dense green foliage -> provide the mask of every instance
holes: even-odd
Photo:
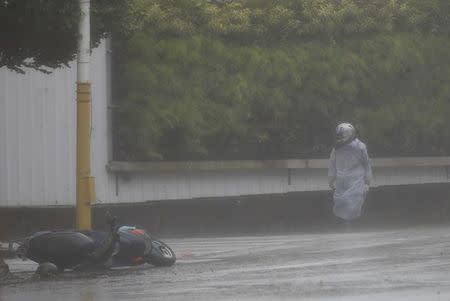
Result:
[[[4,66],[22,73],[25,66],[47,72],[54,68],[61,67],[74,59],[77,51],[78,23],[80,13],[78,0],[0,0],[0,68]],[[136,26],[136,7],[133,0],[91,0],[91,39],[94,47],[106,34],[112,31],[124,35],[130,33]]]
[[[219,4],[200,0],[165,0],[155,1],[137,0],[135,32],[123,39],[116,39],[117,70],[116,75],[117,108],[116,115],[116,157],[127,160],[225,158],[268,158],[325,156],[330,151],[332,128],[340,121],[349,121],[356,125],[373,155],[435,155],[450,154],[450,130],[447,119],[450,114],[450,46],[449,35],[450,1],[446,0],[284,0],[223,1]]]

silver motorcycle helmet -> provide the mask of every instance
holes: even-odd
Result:
[[[352,141],[356,136],[356,131],[354,127],[349,123],[341,123],[336,127],[335,134],[336,145],[339,146],[346,144]]]

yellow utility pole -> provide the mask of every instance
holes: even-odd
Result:
[[[91,205],[95,200],[95,179],[91,175],[91,101],[91,85],[89,79],[90,47],[90,0],[79,0],[81,13],[79,25],[79,34],[77,64],[77,164],[76,187],[76,228],[80,230],[87,230],[91,229]]]

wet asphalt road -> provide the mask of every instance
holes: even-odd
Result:
[[[43,301],[54,300],[73,301],[142,300],[394,300],[450,300],[450,227],[441,226],[377,231],[337,230],[333,233],[259,236],[170,239],[165,240],[176,252],[178,259],[174,267],[158,268],[147,265],[130,268],[112,270],[105,273],[83,273],[67,272],[55,278],[42,280],[32,275],[36,265],[29,261],[7,260],[13,273],[13,277],[0,285],[0,301]]]

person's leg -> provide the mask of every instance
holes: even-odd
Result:
[[[2,278],[8,274],[9,274],[9,269],[8,265],[4,262],[3,258],[0,258],[0,278]]]
[[[352,221],[348,220],[338,217],[336,217],[337,230],[338,229],[349,230],[352,226]]]

